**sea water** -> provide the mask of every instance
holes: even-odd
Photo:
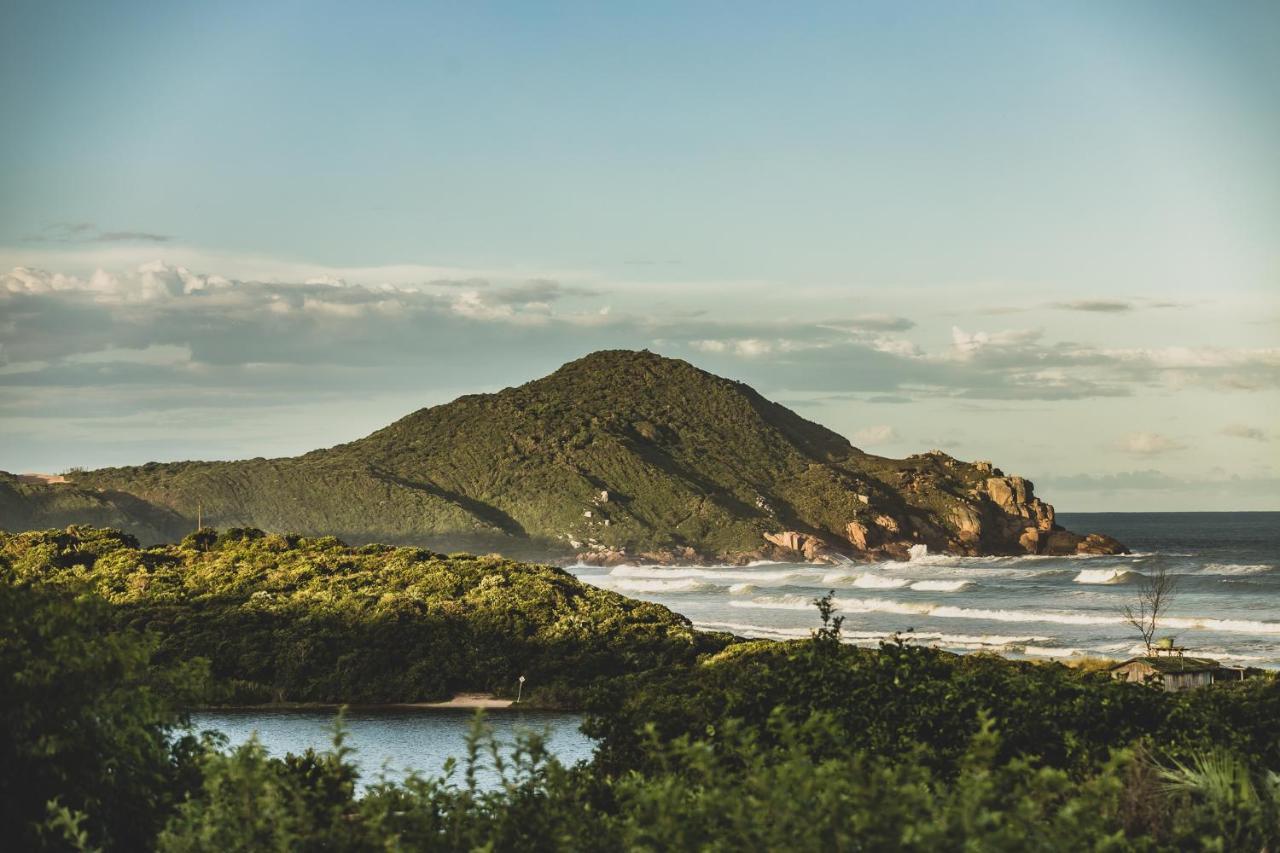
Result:
[[[870,647],[897,636],[914,643],[960,652],[988,651],[1023,659],[1067,659],[1086,656],[1123,659],[1142,652],[1139,636],[1118,611],[1134,601],[1143,577],[1161,569],[1177,577],[1177,590],[1169,616],[1161,622],[1159,636],[1172,636],[1193,654],[1233,664],[1280,669],[1280,513],[1149,513],[1059,514],[1059,522],[1073,531],[1110,533],[1135,552],[1126,556],[1018,557],[949,557],[916,549],[910,560],[831,566],[796,563],[761,563],[740,567],[624,565],[611,568],[576,566],[570,570],[584,581],[637,598],[658,602],[689,618],[697,627],[750,637],[784,639],[807,637],[819,622],[813,599],[833,589],[846,641]]]

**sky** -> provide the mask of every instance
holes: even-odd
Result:
[[[1027,476],[1059,510],[1280,510],[1280,152],[1280,4],[1273,2],[970,2],[537,4],[329,3],[10,3],[0,11],[0,320],[0,470],[49,472],[160,460],[288,455],[356,438],[418,408],[527,381],[598,348],[648,348],[745,382],[872,452],[896,457],[935,448]]]

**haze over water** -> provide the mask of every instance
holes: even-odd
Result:
[[[1162,567],[1178,577],[1178,595],[1158,635],[1173,636],[1192,653],[1237,665],[1280,668],[1280,512],[1261,513],[1174,513],[1060,514],[1059,519],[1070,530],[1111,533],[1134,550],[1127,556],[1057,557],[955,557],[925,554],[908,561],[824,566],[799,563],[760,563],[745,567],[694,567],[627,565],[610,568],[576,566],[570,570],[582,580],[635,597],[658,602],[688,617],[698,628],[727,631],[746,637],[787,639],[807,637],[819,621],[812,599],[834,589],[847,641],[871,647],[899,632],[917,643],[959,652],[989,651],[1016,658],[1065,659],[1087,655],[1124,659],[1142,651],[1135,631],[1124,623],[1117,610],[1134,599],[1142,576]]]

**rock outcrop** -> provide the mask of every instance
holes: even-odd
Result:
[[[1057,525],[1054,507],[1035,496],[1033,483],[1020,476],[1006,476],[988,462],[964,463],[937,450],[916,458],[929,463],[912,467],[900,481],[908,484],[909,493],[930,497],[931,512],[922,506],[907,504],[895,508],[883,500],[875,513],[864,513],[844,525],[843,537],[822,537],[793,530],[765,534],[764,539],[793,558],[830,561],[834,554],[865,559],[903,559],[914,544],[926,544],[931,551],[967,555],[1058,555],[1127,553],[1122,543],[1102,534],[1079,535]],[[967,487],[962,491],[954,487],[958,481]]]

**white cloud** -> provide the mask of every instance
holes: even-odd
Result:
[[[1262,442],[1270,440],[1267,432],[1260,428],[1237,423],[1235,424],[1230,424],[1222,428],[1221,434],[1232,437],[1240,438]]]
[[[958,327],[953,327],[951,357],[958,360],[968,360],[988,350],[1006,350],[1024,347],[1039,340],[1043,335],[1042,330],[1028,329],[1004,330],[990,333],[981,331],[972,333],[968,333]]]
[[[1132,311],[1136,306],[1128,300],[1108,299],[1081,299],[1069,301],[1053,303],[1051,307],[1062,310],[1097,313],[1115,313]]]
[[[767,341],[755,339],[745,339],[734,342],[734,352],[738,355],[749,358],[759,357],[771,353],[774,349],[774,345]]]
[[[74,364],[129,364],[152,365],[176,365],[190,363],[192,356],[191,348],[186,346],[158,345],[151,345],[141,348],[114,348],[99,350],[94,352],[75,354],[67,357],[66,362]]]
[[[1186,449],[1186,445],[1176,440],[1158,433],[1150,432],[1134,432],[1123,437],[1116,445],[1118,449],[1128,453],[1142,455],[1154,455]]]
[[[889,425],[876,425],[866,427],[854,433],[852,437],[853,444],[860,446],[886,444],[898,440],[898,434],[895,428]]]

